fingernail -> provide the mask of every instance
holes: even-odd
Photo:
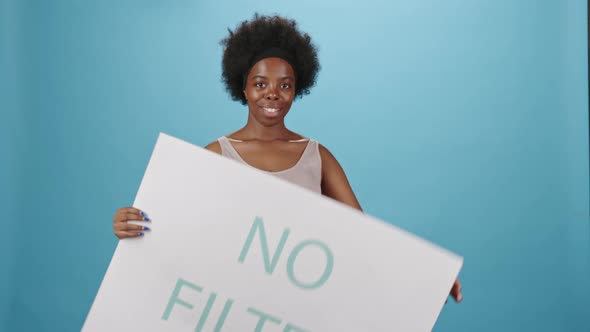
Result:
[[[140,211],[140,213],[142,217],[146,215],[145,214],[143,211]]]
[[[144,234],[145,233],[141,232],[140,231],[139,236],[143,236]]]
[[[144,217],[143,220],[146,221],[151,221],[151,219],[147,217]]]
[[[148,231],[150,231],[150,228],[146,226],[143,226],[143,230]]]

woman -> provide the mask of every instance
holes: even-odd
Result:
[[[322,145],[286,128],[284,120],[295,98],[308,94],[315,82],[319,67],[316,48],[308,35],[298,30],[295,21],[276,16],[271,17],[255,15],[252,21],[245,21],[234,31],[229,30],[229,36],[221,42],[224,48],[222,77],[231,98],[248,106],[249,114],[246,126],[231,134],[224,136],[206,146],[207,149],[237,161],[262,170],[360,210],[360,205],[341,166],[332,154]],[[114,217],[114,233],[120,239],[142,236],[149,228],[126,223],[130,221],[150,221],[144,212],[132,207],[118,209]],[[456,281],[451,293],[457,302],[462,300],[460,283]]]

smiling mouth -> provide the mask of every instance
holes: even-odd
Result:
[[[264,111],[272,114],[277,112],[281,109],[275,108],[262,107],[262,108]]]
[[[265,116],[268,117],[272,118],[273,117],[277,117],[281,112],[281,108],[267,107],[261,107]]]

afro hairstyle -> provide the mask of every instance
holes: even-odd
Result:
[[[297,98],[310,93],[310,89],[315,85],[317,74],[320,68],[316,47],[311,41],[311,37],[306,33],[300,32],[297,27],[297,23],[293,20],[278,16],[264,16],[256,13],[252,20],[242,22],[235,31],[228,29],[229,35],[220,42],[224,49],[222,64],[222,79],[228,92],[233,100],[240,101],[243,105],[247,104],[243,91],[244,87],[244,78],[254,64],[250,63],[258,53],[270,48],[280,48],[292,56],[294,69],[296,77],[295,90],[295,97]]]

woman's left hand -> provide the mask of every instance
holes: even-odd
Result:
[[[460,282],[457,278],[454,283],[452,288],[450,292],[450,294],[454,299],[457,302],[461,302],[463,297],[462,294],[462,287]]]

